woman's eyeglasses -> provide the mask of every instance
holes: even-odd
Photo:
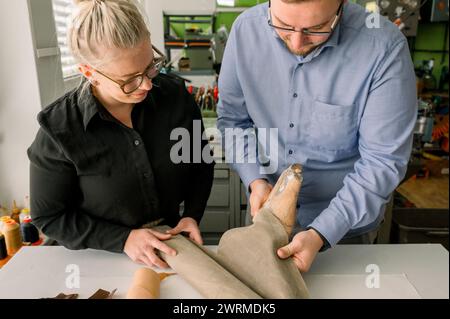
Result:
[[[117,84],[118,84],[122,91],[126,94],[130,94],[134,92],[139,89],[143,82],[145,77],[147,77],[151,80],[155,78],[160,72],[166,61],[166,58],[156,47],[152,46],[153,50],[158,54],[158,57],[154,58],[152,64],[147,67],[145,71],[139,74],[135,75],[129,79],[125,81],[117,81],[97,70],[95,71],[98,73]]]

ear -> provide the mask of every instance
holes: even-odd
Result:
[[[93,78],[93,68],[90,66],[86,64],[79,64],[78,67],[79,72],[94,86],[98,86],[99,84],[99,82]]]
[[[88,80],[92,78],[92,67],[86,64],[79,64],[78,67],[79,72],[85,77],[86,77]]]

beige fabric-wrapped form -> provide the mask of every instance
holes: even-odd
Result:
[[[287,299],[308,298],[309,296],[306,286],[298,269],[292,259],[281,260],[277,255],[278,248],[288,244],[288,236],[280,222],[267,208],[263,208],[254,219],[254,224],[248,227],[232,229],[223,235],[219,245],[218,254],[222,265],[231,272],[235,274],[243,283],[250,287],[257,293],[265,298],[274,299]]]
[[[158,273],[157,273],[151,269],[145,268],[141,268],[136,271],[133,280],[133,282],[127,294],[127,299],[159,299],[160,295],[160,283],[161,279]]]
[[[295,223],[297,198],[302,182],[302,167],[297,164],[288,168],[278,180],[267,201],[254,220],[254,225],[230,230],[223,235],[219,245],[217,254],[205,250],[183,236],[178,235],[165,242],[178,252],[177,256],[169,256],[161,253],[166,262],[206,298],[309,298],[309,293],[300,273],[292,259],[282,260],[277,256],[277,249],[288,244],[288,238]],[[158,226],[157,230],[164,231],[168,228]]]
[[[261,298],[232,274],[224,268],[206,252],[196,244],[190,240],[180,235],[178,235],[164,242],[178,252],[176,256],[171,256],[160,252],[161,256],[170,266],[173,269],[205,297],[215,299],[257,299]],[[163,232],[171,228],[167,227],[157,227],[156,230]]]

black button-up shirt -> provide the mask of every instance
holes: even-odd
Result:
[[[180,203],[185,202],[182,217],[191,217],[200,222],[211,190],[214,164],[211,157],[193,161],[203,149],[210,150],[206,140],[202,139],[201,150],[192,148],[201,136],[194,136],[194,128],[199,125],[204,132],[200,111],[182,82],[161,74],[154,81],[158,86],[153,88],[143,102],[135,105],[132,112],[133,129],[127,127],[115,119],[87,89],[82,95],[80,88],[67,94],[42,111],[37,117],[41,127],[29,150],[31,187],[31,212],[34,223],[49,237],[70,249],[92,248],[118,252],[122,252],[130,231],[150,222],[163,218],[165,223],[173,227],[180,219]],[[187,144],[190,162],[177,164],[171,161],[171,151],[179,149],[180,136],[175,135],[178,140],[171,140],[171,131],[180,127],[191,134]]]

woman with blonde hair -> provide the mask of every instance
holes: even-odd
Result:
[[[171,150],[178,141],[171,140],[171,131],[181,128],[188,131],[191,137],[189,141],[190,157],[198,158],[192,149],[194,128],[198,125],[204,130],[199,109],[181,81],[160,73],[165,57],[151,44],[150,33],[142,15],[134,2],[125,0],[77,0],[78,7],[68,34],[70,48],[79,65],[83,80],[80,86],[62,97],[38,114],[40,129],[28,152],[30,160],[31,207],[33,222],[48,236],[71,250],[89,248],[125,253],[134,261],[151,266],[168,267],[158,256],[159,249],[168,254],[177,254],[164,241],[181,232],[188,234],[190,238],[200,244],[202,240],[198,224],[203,215],[212,185],[214,163],[210,157],[195,163],[171,160]],[[150,228],[164,223],[174,228],[168,233],[160,233]],[[184,201],[184,210],[180,217],[180,205]],[[208,143],[202,140],[202,151]]]

